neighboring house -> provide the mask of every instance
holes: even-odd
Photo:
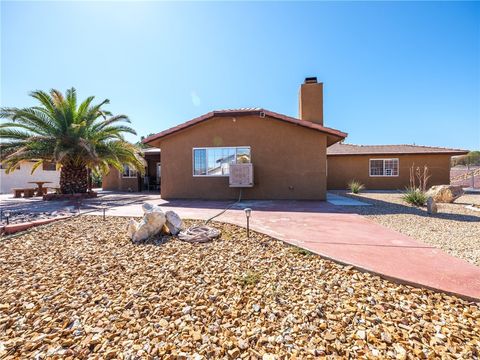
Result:
[[[23,161],[16,170],[6,174],[6,170],[0,164],[0,193],[11,193],[13,188],[37,188],[36,184],[28,183],[32,181],[47,181],[52,183],[45,184],[45,187],[59,187],[60,170],[57,170],[54,163],[45,163],[38,167],[32,175],[31,171],[36,161]]]
[[[403,189],[408,186],[410,181],[410,169],[427,166],[430,177],[428,182],[429,186],[450,183],[450,165],[452,156],[466,154],[463,150],[411,145],[355,145],[339,143],[327,148],[328,170],[327,185],[329,189],[344,189],[351,180],[357,180],[364,184],[367,189]]]
[[[135,170],[126,165],[124,167],[123,172],[119,172],[116,168],[112,168],[108,174],[103,176],[102,185],[103,190],[135,191],[150,190],[160,190],[161,178],[160,149],[154,148],[149,148],[142,151],[146,167],[146,171],[143,177]]]
[[[162,174],[158,174],[161,196],[166,198],[232,199],[240,197],[240,189],[229,186],[230,164],[252,162],[254,171],[254,183],[252,187],[242,189],[242,199],[294,199],[325,200],[327,189],[344,189],[350,180],[355,179],[364,183],[368,189],[402,189],[409,184],[409,169],[414,164],[419,166],[428,165],[431,176],[429,185],[449,183],[450,156],[468,153],[460,150],[408,145],[376,146],[347,145],[342,143],[348,134],[341,131],[326,127],[323,123],[323,84],[317,82],[316,78],[307,78],[300,88],[299,101],[299,119],[259,108],[235,109],[214,111],[144,139],[144,143],[161,150]],[[105,178],[104,184],[111,190],[132,190],[145,188],[145,181],[137,175],[133,181],[112,170],[110,178]],[[147,171],[151,178],[161,157],[157,154],[154,162],[148,162]]]

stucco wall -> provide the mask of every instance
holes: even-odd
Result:
[[[254,166],[254,188],[243,189],[243,198],[252,199],[326,199],[326,136],[322,133],[269,118],[261,118],[257,116],[234,117],[220,117],[214,118],[150,144],[162,149],[162,181],[161,196],[167,198],[234,199],[238,197],[239,189],[228,188],[228,177],[193,177],[192,172],[192,147],[250,146],[252,162]]]
[[[6,175],[6,169],[0,169],[0,193],[11,193],[11,188],[36,188],[37,184],[30,184],[29,181],[49,181],[53,183],[44,185],[48,187],[59,187],[60,171],[44,171],[40,165],[32,175],[31,172],[32,168],[35,163],[26,161],[21,163],[20,168]]]
[[[131,178],[124,178],[120,172],[116,168],[112,168],[108,174],[103,176],[102,181],[102,190],[123,191],[139,191],[139,180],[137,177]]]
[[[413,164],[422,167],[427,164],[431,177],[429,181],[429,186],[443,184],[449,184],[450,180],[450,155],[390,155],[362,155],[328,156],[328,176],[327,189],[345,189],[348,182],[354,179],[363,183],[367,189],[392,189],[390,190],[403,189],[409,185],[409,170]],[[399,158],[399,176],[393,177],[369,177],[369,159],[379,159],[382,158]]]

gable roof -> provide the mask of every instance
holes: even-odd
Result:
[[[150,143],[153,141],[158,140],[170,135],[191,127],[202,122],[206,121],[215,117],[250,116],[248,115],[258,116],[261,118],[266,116],[272,118],[306,128],[324,133],[329,136],[329,145],[333,144],[345,138],[348,134],[338,130],[322,126],[322,125],[308,121],[303,120],[277,113],[261,108],[245,108],[241,109],[233,109],[217,110],[213,111],[191,120],[148,137],[143,140],[143,143]]]
[[[327,156],[344,155],[370,155],[379,154],[383,155],[388,154],[438,154],[459,155],[468,154],[467,150],[445,148],[441,147],[436,147],[413,145],[408,145],[404,144],[400,145],[360,145],[337,143],[327,148]]]

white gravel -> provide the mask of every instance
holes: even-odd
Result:
[[[356,212],[385,226],[405,234],[425,243],[430,244],[442,249],[452,255],[466,260],[480,267],[480,212],[468,209],[465,207],[474,204],[480,207],[480,194],[467,194],[459,198],[452,204],[438,204],[438,214],[434,215],[428,214],[425,207],[419,208],[411,206],[403,201],[401,192],[373,191],[366,191],[356,195],[339,191],[338,194],[355,198],[373,204],[373,206],[349,206],[348,211]]]

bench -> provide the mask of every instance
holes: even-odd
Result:
[[[34,188],[13,188],[14,197],[17,198],[18,198],[22,197],[22,193],[25,198],[33,197],[35,194],[36,189]]]

